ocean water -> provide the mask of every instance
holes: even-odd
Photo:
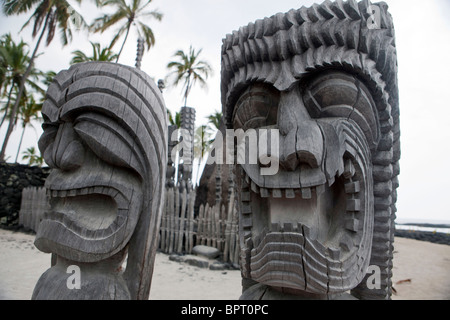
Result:
[[[417,231],[434,232],[439,233],[450,234],[450,220],[436,220],[414,219],[396,219],[396,229],[400,230]]]

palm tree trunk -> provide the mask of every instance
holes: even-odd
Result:
[[[0,162],[4,162],[5,155],[8,142],[13,130],[15,123],[15,119],[18,109],[19,104],[24,91],[26,81],[28,77],[31,73],[36,55],[40,44],[45,32],[50,16],[53,12],[49,12],[46,17],[42,31],[39,37],[34,50],[30,59],[30,61],[26,71],[21,80],[18,95],[12,110],[11,115],[2,148],[0,154]]]
[[[117,57],[116,62],[117,64],[119,59],[119,58],[123,49],[125,44],[128,37],[131,26],[131,22],[130,24],[129,22],[126,34],[122,45]]]
[[[19,143],[15,160],[15,163],[19,162],[18,161],[18,159],[21,147],[23,140],[24,135],[26,128],[25,124],[23,128],[23,129]]]
[[[8,100],[5,109],[5,114],[0,124],[0,128],[2,126],[4,122],[7,117],[9,108],[12,95],[12,94],[14,87],[14,81],[11,86],[11,88],[8,95]]]
[[[187,104],[187,100],[190,89],[190,77],[191,73],[189,71],[188,76],[186,88],[185,95],[185,101],[184,105],[186,108]]]

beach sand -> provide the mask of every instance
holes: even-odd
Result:
[[[397,294],[393,296],[393,300],[450,300],[450,246],[402,238],[396,238],[394,257],[394,270],[393,283]],[[236,270],[215,271],[196,267],[187,264],[169,260],[169,256],[161,253],[157,253],[155,263],[150,300],[237,300],[241,293],[241,278],[240,271]],[[27,234],[0,229],[0,300],[26,300],[30,299],[35,285],[40,276],[50,265],[50,255],[39,251],[33,246],[34,236]]]

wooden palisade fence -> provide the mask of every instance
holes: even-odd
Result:
[[[182,253],[184,252],[191,253],[194,245],[194,213],[195,191],[191,186],[183,188],[176,186],[172,187],[166,188],[165,203],[166,203],[161,220],[160,235],[160,251],[170,254],[173,253]]]
[[[42,218],[42,216],[47,207],[48,203],[46,193],[46,189],[43,187],[29,187],[22,190],[22,194],[21,205],[19,213],[19,224],[25,228],[37,232],[38,226]]]
[[[225,262],[238,263],[239,250],[238,231],[238,217],[234,203],[234,193],[233,186],[231,183],[228,192],[228,206],[221,205],[220,196],[221,189],[216,187],[216,203],[213,207],[206,204],[200,205],[199,211],[197,217],[194,217],[195,191],[190,184],[187,188],[183,182],[178,185],[166,187],[166,193],[165,200],[166,204],[161,221],[159,250],[165,253],[172,254],[190,254],[195,245],[204,245],[216,248],[223,254],[222,258]],[[219,186],[220,179],[216,178]]]

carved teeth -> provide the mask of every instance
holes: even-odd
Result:
[[[343,174],[346,179],[350,179],[351,178],[355,175],[356,171],[354,166],[351,160],[349,159],[348,158],[345,162],[344,168],[344,172]]]
[[[95,193],[98,194],[103,194],[103,192],[104,188],[102,187],[94,187]]]
[[[85,188],[81,189],[78,191],[79,196],[80,195],[87,195],[88,194],[88,190]]]
[[[347,202],[347,211],[355,212],[359,212],[361,209],[361,204],[359,199],[348,199]]]
[[[291,232],[295,231],[293,229],[293,224],[291,223],[284,223],[284,224],[283,228],[284,232]]]
[[[352,194],[359,193],[360,191],[360,185],[359,181],[355,182],[345,184],[345,192],[348,194]]]
[[[250,184],[250,180],[249,176],[245,173],[244,174],[244,179],[247,184]]]
[[[286,194],[286,198],[290,199],[294,199],[295,197],[295,193],[294,189],[286,189],[285,194]]]
[[[271,189],[260,187],[252,181],[250,182],[251,192],[258,194],[263,198],[268,198],[272,196],[273,198],[278,199],[283,198],[284,195],[288,199],[295,199],[299,194],[303,199],[308,200],[312,199],[314,191],[318,194],[316,195],[319,196],[325,191],[325,186],[323,185],[315,187],[304,188],[296,189],[290,188],[286,189],[282,189],[274,188],[276,189]],[[250,201],[250,192],[243,191],[241,194],[241,201]]]
[[[285,232],[289,233],[294,232],[301,232],[302,230],[302,226],[304,226],[300,223],[294,223],[288,222],[283,224],[279,223],[272,223],[271,225],[270,232],[280,233],[281,232]]]
[[[275,198],[282,198],[282,193],[280,189],[273,189],[272,192],[272,196]]]
[[[285,189],[260,187],[247,176],[244,172],[245,180],[249,182],[248,186],[252,192],[261,196],[261,198],[270,198],[271,196],[276,199],[280,199],[284,197],[287,199],[294,199],[299,196],[305,200],[309,200],[313,199],[313,196],[318,198],[324,193],[326,188],[325,184],[311,187],[297,188],[289,188]],[[360,211],[360,200],[355,198],[361,191],[361,186],[360,181],[351,181],[344,184],[346,194],[350,196],[357,195],[348,200],[347,211]],[[343,174],[349,179],[355,174],[354,167],[351,161],[348,159],[346,168],[350,170]],[[241,198],[242,201],[250,201],[250,193],[247,188],[246,191],[242,191]],[[93,190],[88,193],[94,193]]]
[[[272,223],[271,226],[271,232],[280,232],[281,230],[281,225],[278,223]]]
[[[329,248],[328,247],[328,251],[329,255],[333,260],[338,261],[340,260],[340,255],[341,251],[339,249]]]
[[[350,219],[348,220],[347,220],[345,225],[346,229],[352,232],[357,232],[359,227],[359,220],[355,219]]]
[[[253,246],[253,242],[251,238],[251,237],[245,240],[245,244],[246,248],[252,248]]]
[[[258,186],[252,181],[251,182],[251,189],[253,192],[258,194],[259,192],[260,191]]]
[[[118,191],[112,188],[110,188],[98,186],[99,187],[90,187],[78,189],[66,190],[53,190],[47,189],[46,193],[48,197],[57,198],[62,198],[79,196],[93,194],[101,194],[110,196],[114,199],[120,191]]]
[[[241,192],[241,201],[249,202],[250,200],[250,192]]]
[[[307,200],[312,199],[312,197],[311,188],[303,188],[301,189],[302,197],[302,198]]]
[[[311,229],[307,226],[303,226],[303,233],[305,238],[309,238],[311,234]]]
[[[314,189],[316,189],[316,196],[318,197],[325,192],[325,185],[322,185],[318,186]]]
[[[260,194],[262,198],[267,198],[269,197],[269,193],[268,189],[264,188],[260,188]]]

